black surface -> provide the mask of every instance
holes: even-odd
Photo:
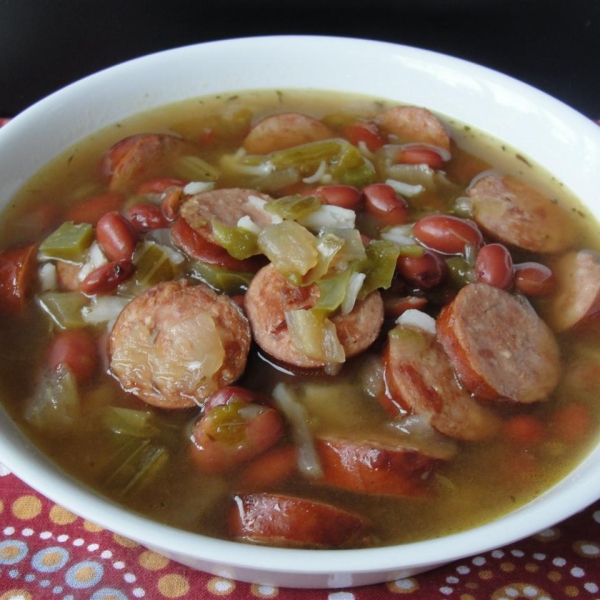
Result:
[[[441,52],[490,67],[529,83],[567,103],[589,117],[600,118],[600,0],[487,0],[310,0],[164,0],[160,2],[125,0],[0,0],[0,116],[11,116],[48,94],[84,76],[111,65],[152,52],[203,41],[271,34],[316,34],[358,37],[394,42]]]

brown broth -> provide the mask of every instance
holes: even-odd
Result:
[[[114,378],[102,373],[82,389],[82,415],[72,432],[58,434],[33,427],[24,417],[24,408],[43,369],[45,351],[53,326],[33,301],[22,320],[0,319],[0,392],[9,414],[41,450],[65,471],[91,489],[153,519],[180,528],[217,537],[226,537],[225,521],[231,495],[236,491],[236,473],[210,476],[201,474],[189,461],[189,436],[201,408],[162,412],[123,392]],[[561,479],[585,457],[597,439],[599,412],[596,399],[600,378],[594,376],[600,367],[600,348],[593,336],[570,333],[559,336],[566,375],[549,401],[518,409],[550,422],[556,407],[569,403],[574,396],[591,411],[595,428],[576,442],[563,442],[555,425],[549,425],[545,440],[529,449],[498,439],[485,443],[459,443],[458,456],[437,468],[429,497],[416,499],[372,496],[316,485],[299,477],[282,483],[275,491],[327,501],[367,516],[375,525],[377,543],[387,545],[436,537],[470,528],[489,521],[531,501]],[[272,92],[259,91],[223,97],[194,99],[132,118],[94,134],[65,153],[32,178],[5,211],[0,226],[1,247],[41,240],[61,222],[60,210],[52,221],[40,226],[38,207],[49,204],[65,209],[89,195],[104,191],[97,171],[98,158],[116,141],[137,132],[173,132],[193,140],[201,138],[207,127],[223,127],[223,145],[203,150],[201,157],[216,165],[221,152],[233,153],[242,142],[249,122],[272,112],[297,111],[324,119],[333,126],[353,116],[369,116],[393,104],[370,98],[300,91]],[[319,431],[342,431],[355,437],[382,430],[389,419],[375,400],[362,390],[361,374],[368,368],[369,353],[349,361],[334,379],[319,375],[291,375],[265,361],[254,348],[245,373],[238,384],[269,393],[277,381],[287,381],[296,386],[330,386],[322,398],[307,404]],[[463,189],[452,188],[443,194],[427,197],[425,210],[445,210],[456,197],[462,195],[473,174],[489,166],[532,183],[567,207],[578,227],[580,247],[600,249],[597,224],[556,180],[501,142],[454,121],[445,119],[456,142],[452,160],[447,167],[448,177],[459,182]],[[161,441],[168,450],[168,464],[145,485],[126,494],[113,483],[115,435],[107,432],[100,414],[108,404],[153,412],[163,431]],[[246,184],[242,179],[219,180],[219,187],[233,187]],[[515,261],[541,259],[526,252],[515,252]],[[500,405],[496,410],[503,415],[513,414],[517,409]],[[383,345],[379,342],[374,347],[377,352]]]

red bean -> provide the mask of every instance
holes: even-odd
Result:
[[[96,237],[99,244],[108,258],[113,261],[128,260],[132,257],[137,241],[137,236],[135,231],[129,221],[118,212],[112,211],[101,217],[96,226]]]
[[[365,121],[363,122],[356,122],[345,127],[343,131],[343,137],[355,145],[359,145],[360,142],[364,143],[370,152],[375,152],[385,144],[385,137],[380,131],[375,123]]]
[[[421,243],[431,249],[444,254],[464,254],[467,247],[477,248],[483,243],[483,237],[476,224],[472,221],[449,215],[429,215],[419,220],[413,227],[413,234]]]
[[[74,376],[78,383],[84,383],[92,378],[97,367],[98,361],[98,353],[96,343],[91,334],[85,330],[79,329],[67,330],[59,332],[53,339],[50,345],[48,357],[48,363],[51,368],[55,369],[62,365],[66,367]]]
[[[476,277],[479,282],[486,283],[495,287],[503,289],[507,289],[512,285],[514,276],[513,261],[510,253],[504,245],[495,243],[482,247],[478,254],[475,265],[475,271]]]
[[[314,194],[323,199],[326,204],[354,210],[358,209],[362,201],[361,192],[356,188],[352,186],[339,184],[340,185],[330,185],[320,187],[314,190]]]
[[[527,262],[518,264],[514,266],[515,271],[514,284],[516,289],[528,296],[535,296],[544,295],[550,293],[554,288],[556,280],[554,275],[550,268],[542,264],[534,262]]]
[[[427,251],[422,255],[417,257],[409,256],[399,256],[397,263],[397,270],[405,281],[421,289],[430,289],[440,284],[445,278],[447,274],[447,267],[445,262],[437,255],[433,252]]]
[[[152,204],[146,204],[140,203],[129,208],[125,216],[136,232],[143,233],[150,231],[167,227],[170,224],[160,207]]]
[[[162,199],[161,206],[162,211],[168,221],[171,222],[175,220],[179,212],[182,201],[183,191],[179,188],[172,188],[167,191]]]
[[[127,260],[121,260],[108,263],[92,271],[82,282],[80,288],[82,292],[89,295],[98,294],[110,294],[116,291],[119,285],[129,279],[135,271],[135,267],[131,261]]]
[[[408,214],[408,207],[403,198],[398,195],[394,188],[386,184],[379,183],[370,185],[363,189],[363,193],[365,200],[365,209],[367,213],[382,221],[387,225],[400,225],[407,222]]]
[[[209,396],[204,403],[204,411],[208,412],[215,407],[229,404],[235,401],[241,401],[245,403],[258,402],[261,400],[257,400],[258,394],[246,388],[239,386],[226,386],[221,388]]]
[[[425,146],[417,145],[405,146],[400,150],[397,156],[398,163],[415,165],[416,164],[426,164],[433,169],[439,169],[443,166],[444,160],[440,154],[433,149]]]

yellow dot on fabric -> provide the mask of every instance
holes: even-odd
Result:
[[[461,599],[459,600],[475,600],[475,597],[470,594],[461,594],[459,598]]]
[[[10,543],[0,548],[0,557],[6,562],[11,562],[15,560],[21,553],[23,550],[16,545],[11,545]]]
[[[139,544],[127,538],[117,534],[114,534],[113,537],[114,541],[118,544],[124,547],[129,548],[135,548],[139,546]]]
[[[386,585],[389,591],[398,594],[407,594],[412,593],[418,590],[419,588],[418,582],[412,578],[407,578],[389,582]]]
[[[97,570],[90,566],[81,566],[74,574],[74,578],[77,582],[82,583],[86,583],[94,579],[97,575]]]
[[[32,519],[38,516],[42,510],[42,503],[38,497],[31,495],[25,495],[27,496],[22,496],[13,502],[12,507],[12,511],[15,517],[24,520]]]
[[[58,564],[61,563],[64,558],[62,554],[58,552],[46,552],[43,556],[41,561],[44,567],[53,567]]]
[[[514,563],[508,562],[505,562],[501,563],[500,568],[501,570],[508,573],[514,571],[515,567]]]
[[[168,565],[170,561],[168,558],[161,555],[152,551],[148,550],[141,553],[138,558],[138,561],[141,566],[147,569],[152,571],[159,570],[164,568]]]
[[[59,525],[65,525],[73,523],[78,517],[66,509],[58,505],[55,505],[50,509],[49,516],[52,522]]]
[[[479,588],[479,584],[475,582],[467,582],[466,585],[467,588],[475,590]]]
[[[566,586],[564,590],[566,595],[571,598],[577,597],[579,594],[579,590],[577,587],[573,586]]]
[[[538,571],[540,566],[534,563],[528,563],[525,565],[525,569],[529,572],[534,573]]]
[[[549,579],[554,582],[558,582],[562,579],[562,575],[559,572],[555,571],[550,571],[547,575],[548,579]]]
[[[86,531],[94,533],[103,531],[102,527],[96,524],[86,520],[83,522],[83,526]]]
[[[32,600],[32,597],[30,593],[22,589],[13,589],[5,592],[0,596],[0,600]]]
[[[168,598],[179,598],[187,594],[191,588],[186,577],[175,574],[170,574],[164,576],[159,579],[157,586],[162,595]]]
[[[215,595],[229,595],[234,591],[236,586],[234,581],[224,578],[216,577],[209,580],[207,584],[207,587],[210,592]]]
[[[1,514],[4,510],[4,503],[1,499],[0,501],[0,512]]]
[[[492,578],[494,576],[493,575],[492,571],[488,570],[483,570],[478,573],[479,578],[484,580],[488,580]]]
[[[255,597],[260,598],[275,598],[279,592],[278,588],[269,585],[265,585],[253,584],[251,587],[251,592]]]
[[[559,528],[553,527],[542,531],[533,536],[532,536],[535,540],[543,542],[548,542],[557,540],[561,536],[561,532]]]
[[[595,542],[583,541],[578,541],[573,544],[573,550],[579,555],[585,558],[600,558],[600,545]]]

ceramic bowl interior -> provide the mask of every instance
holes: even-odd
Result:
[[[503,140],[553,173],[599,217],[600,209],[597,174],[600,163],[600,127],[558,101],[522,83],[482,67],[450,57],[408,47],[364,40],[301,36],[236,39],[180,48],[128,62],[94,75],[61,90],[23,112],[0,131],[0,201],[3,207],[26,181],[51,158],[94,131],[133,114],[171,102],[202,95],[251,89],[324,89],[366,94],[426,107],[462,121]],[[73,512],[185,564],[223,576],[246,581],[293,587],[344,587],[399,579],[462,557],[479,553],[530,535],[572,515],[600,497],[600,446],[573,473],[532,503],[489,524],[449,537],[398,546],[363,550],[325,551],[274,549],[211,539],[160,525],[122,509],[76,483],[43,457],[2,411],[0,422],[0,459],[25,482]]]

